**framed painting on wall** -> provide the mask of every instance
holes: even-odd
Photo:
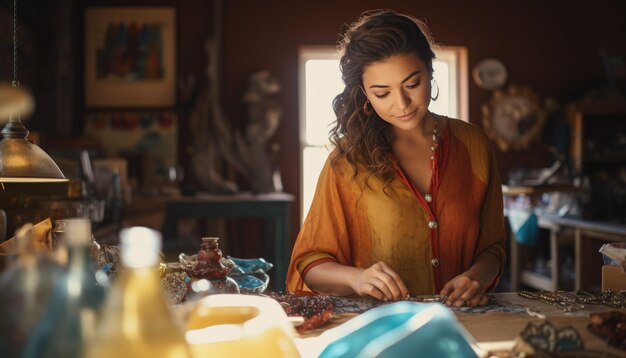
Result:
[[[85,9],[85,64],[85,106],[90,107],[170,107],[175,105],[176,97],[176,12],[174,7],[96,7]]]
[[[177,159],[178,116],[174,110],[148,110],[144,111],[100,111],[86,113],[84,135],[99,139],[106,158],[113,158],[118,157],[131,153],[147,155],[153,158],[157,169],[163,170],[176,165]]]

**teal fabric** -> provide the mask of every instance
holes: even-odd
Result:
[[[375,357],[442,357],[477,357],[469,342],[471,338],[457,320],[452,311],[439,303],[431,303],[425,304],[409,302],[397,302],[372,309],[333,329],[329,334],[338,335],[337,339],[331,342],[320,354],[320,358]]]
[[[538,228],[538,218],[533,209],[508,208],[507,213],[507,217],[512,231],[517,242],[524,245],[533,247],[537,245]]]
[[[515,236],[517,241],[522,244],[533,247],[537,245],[538,229],[538,219],[536,213],[531,213],[526,220],[516,232],[515,230]]]

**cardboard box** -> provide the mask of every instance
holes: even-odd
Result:
[[[616,292],[620,290],[626,290],[626,273],[621,266],[607,265],[602,266],[602,291],[610,289]]]

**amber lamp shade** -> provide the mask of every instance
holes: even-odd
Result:
[[[11,118],[4,127],[1,132],[3,138],[0,142],[0,183],[50,182],[64,182],[68,181],[63,174],[57,165],[48,154],[36,145],[26,139],[29,132],[23,125],[19,119]]]

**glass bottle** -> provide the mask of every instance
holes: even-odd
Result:
[[[143,227],[124,228],[120,233],[123,270],[110,290],[102,312],[102,319],[97,329],[94,339],[88,346],[86,357],[91,358],[103,357],[107,358],[116,357],[192,357],[189,348],[182,332],[174,322],[165,300],[160,284],[157,266],[161,244],[161,235],[157,231]]]
[[[51,245],[52,249],[52,257],[58,261],[62,265],[67,266],[68,260],[68,248],[65,239],[66,234],[68,229],[67,224],[69,219],[56,219],[54,223],[51,233],[52,241]]]
[[[21,355],[28,338],[32,333],[44,313],[47,303],[57,281],[62,275],[62,267],[55,261],[43,254],[37,253],[34,245],[37,240],[33,236],[32,224],[28,224],[17,230],[16,237],[18,244],[18,253],[0,277],[0,357],[17,357]]]
[[[68,264],[67,269],[57,283],[51,296],[45,313],[26,344],[23,357],[81,357],[84,353],[85,345],[93,336],[98,318],[100,308],[105,298],[104,288],[96,283],[95,268],[91,260],[89,251],[91,240],[91,222],[88,218],[63,219],[64,226],[63,243],[67,245],[68,255]]]

